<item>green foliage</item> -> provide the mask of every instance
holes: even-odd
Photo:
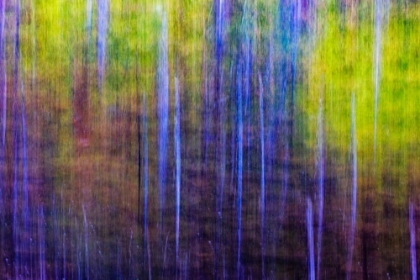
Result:
[[[180,78],[182,97],[191,122],[198,121],[197,108],[201,107],[202,99],[204,68],[212,65],[214,27],[212,1],[148,1],[144,0],[122,1],[110,1],[105,83],[102,97],[96,90],[96,1],[93,1],[92,31],[89,43],[86,25],[86,1],[38,0],[24,0],[21,11],[22,22],[20,31],[23,72],[28,82],[35,76],[37,92],[30,93],[41,97],[41,102],[54,98],[53,108],[64,111],[66,120],[70,120],[72,92],[75,81],[87,68],[89,98],[104,107],[117,103],[132,111],[137,110],[140,92],[145,91],[153,109],[155,105],[156,63],[158,59],[158,46],[162,12],[168,14],[170,86],[172,91],[174,74]],[[358,150],[362,162],[373,163],[374,91],[374,21],[373,0],[344,8],[335,1],[321,1],[316,8],[316,17],[313,23],[306,21],[300,43],[297,111],[306,147],[312,151],[316,141],[316,118],[320,96],[324,102],[326,137],[328,146],[342,155],[341,162],[347,162],[350,139],[350,97],[353,91],[356,96],[356,115]],[[416,144],[420,118],[418,113],[420,80],[419,72],[420,40],[420,11],[418,3],[411,3],[406,6],[392,6],[387,21],[384,15],[380,45],[381,53],[380,60],[377,150],[377,165],[380,170],[394,157],[401,159],[390,167],[402,176],[408,166],[407,160],[410,149]],[[244,33],[252,34],[255,69],[265,69],[271,40],[276,29],[278,8],[276,1],[249,1],[245,2],[233,1],[231,9],[226,17],[224,73],[228,74]],[[243,13],[248,6],[250,10],[246,17],[249,27],[245,31]],[[274,53],[274,61],[282,54]]]
[[[328,9],[327,17],[323,19],[325,26],[324,31],[316,35],[318,39],[306,66],[308,73],[308,93],[301,93],[302,99],[301,104],[308,128],[310,132],[307,141],[308,147],[315,147],[316,119],[319,98],[323,97],[325,112],[326,139],[331,150],[337,151],[343,157],[337,161],[344,163],[348,162],[350,135],[350,103],[352,91],[356,96],[356,127],[358,155],[362,164],[359,168],[363,177],[371,175],[374,162],[373,146],[374,116],[374,56],[375,40],[373,16],[373,7],[365,5],[361,13],[365,16],[354,19],[342,19],[343,15],[336,9]],[[391,8],[388,22],[383,16],[380,49],[380,60],[377,144],[377,161],[376,174],[390,172],[389,176],[399,179],[401,184],[383,186],[392,189],[399,189],[405,185],[409,167],[408,160],[411,148],[418,141],[417,132],[419,128],[418,114],[420,77],[418,73],[420,40],[416,39],[420,36],[418,4],[413,4],[406,12]],[[378,185],[385,184],[379,174]],[[344,21],[344,25],[339,24]]]

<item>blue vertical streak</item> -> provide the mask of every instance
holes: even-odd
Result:
[[[44,222],[45,224],[43,208],[44,207],[40,206],[38,208],[38,232],[39,252],[39,270],[40,280],[45,280],[46,278],[46,272],[45,261],[46,263],[45,256],[45,241]]]
[[[217,143],[216,154],[216,158],[219,162],[217,176],[218,179],[216,193],[216,231],[215,254],[220,255],[221,239],[221,227],[222,219],[223,199],[225,179],[226,157],[226,136],[225,125],[226,117],[225,106],[226,108],[223,87],[223,79],[224,75],[223,66],[223,42],[224,22],[223,18],[224,14],[224,0],[216,0],[215,3],[215,28],[216,32],[215,36],[216,44],[215,54],[216,64],[215,74],[216,84],[215,96],[216,108],[216,118],[218,121],[217,127],[215,133]],[[218,278],[219,274],[219,267],[220,261],[217,257],[214,262],[215,266],[215,277]]]
[[[351,273],[354,244],[354,240],[356,221],[356,214],[357,192],[357,154],[356,131],[356,127],[355,104],[355,96],[353,92],[351,103],[351,144],[352,166],[352,197],[351,220],[351,228],[349,244],[349,250],[347,274],[347,279],[351,279]]]
[[[19,151],[19,134],[18,119],[17,104],[14,104],[13,113],[13,118],[14,150],[14,172],[13,178],[14,176],[13,185],[13,239],[14,243],[15,273],[16,278],[18,278],[19,272],[19,247],[20,243],[18,234],[20,230],[18,216],[18,177],[19,155],[18,157]],[[16,103],[16,101],[13,102]]]
[[[106,52],[106,45],[108,25],[108,7],[109,5],[108,0],[98,0],[97,5],[98,5],[97,26],[97,52],[98,74],[98,87],[100,92],[102,90],[103,82],[103,78],[105,70]],[[89,15],[88,18],[89,20]]]
[[[219,169],[220,174],[219,185],[220,183],[219,191],[220,189],[220,194],[218,210],[218,215],[221,220],[222,217],[223,197],[224,189],[225,179],[226,151],[226,132],[225,128],[226,116],[226,112],[225,110],[226,106],[226,102],[223,93],[221,89],[220,94],[221,100],[219,106],[220,104],[220,121],[219,125],[220,129],[220,170]],[[222,74],[221,80],[221,84],[223,84],[223,76]]]
[[[233,109],[231,110],[230,111],[230,117],[231,127],[230,129],[231,133],[230,144],[231,148],[230,149],[231,153],[230,156],[231,168],[230,181],[230,185],[231,189],[233,189],[234,181],[235,170],[236,160],[236,150],[235,146],[236,140],[236,127],[235,114]],[[230,96],[229,97],[233,100],[235,100],[236,96],[235,98],[236,93],[235,91],[236,83],[232,83],[232,88],[230,92]],[[229,79],[232,80],[234,79],[234,64],[236,63],[232,63],[230,69]],[[234,103],[231,107],[236,106]]]
[[[4,32],[5,20],[6,16],[5,11],[5,0],[0,0],[0,17],[1,15],[0,22],[0,79],[1,82],[0,87],[2,99],[2,129],[1,133],[2,157],[4,157],[5,140],[6,128],[7,106],[7,82],[6,59],[5,36]]]
[[[262,80],[260,72],[258,76],[259,82],[259,97],[260,129],[261,151],[261,200],[260,204],[261,210],[260,208],[261,214],[261,245],[262,267],[262,279],[265,279],[265,238],[264,240],[265,232],[265,152],[264,129],[264,108],[263,93],[264,93]]]
[[[292,94],[291,98],[292,102],[292,106],[291,110],[293,115],[294,107],[293,109],[295,97],[295,83],[296,75],[297,63],[297,59],[299,43],[300,28],[301,10],[301,0],[297,0],[297,4],[296,2],[294,8],[295,9],[294,18],[292,22],[293,24],[293,40],[292,61],[292,83],[291,81],[292,91],[291,89]]]
[[[318,221],[317,244],[317,279],[320,279],[321,258],[322,242],[323,215],[324,201],[324,137],[323,116],[323,112],[322,97],[319,102],[318,125],[317,137],[318,143],[317,147],[318,151],[317,152],[318,156],[317,160],[318,184],[319,190],[318,213]]]
[[[275,137],[278,133],[277,128],[278,116],[277,111],[278,97],[277,90],[275,86],[277,80],[275,76],[278,62],[275,57],[276,57],[274,35],[278,33],[275,30],[270,38],[268,48],[268,57],[266,75],[266,80],[268,91],[268,102],[266,107],[268,108],[267,119],[267,132],[265,144],[266,144],[266,150],[269,151],[267,155],[266,166],[267,181],[264,187],[268,187],[265,191],[265,197],[263,198],[269,201],[274,201],[276,187],[275,186],[274,180],[276,172],[275,157],[278,147]],[[273,223],[269,223],[264,225],[266,226],[264,237],[265,239],[265,248],[275,248],[275,226]],[[264,212],[264,215],[265,219],[270,219],[270,221],[275,221],[278,215],[272,211]]]
[[[288,187],[289,181],[289,165],[290,157],[289,140],[289,136],[291,133],[289,130],[287,118],[289,110],[285,105],[286,91],[286,79],[284,79],[283,82],[282,94],[281,95],[280,120],[283,127],[284,135],[282,140],[284,141],[284,147],[283,170],[283,177],[282,181],[283,187],[283,192],[281,198],[280,211],[279,215],[280,219],[280,227],[282,227],[282,223],[284,218],[284,212],[286,201]]]
[[[81,240],[81,234],[76,234],[76,255],[77,273],[77,278],[78,280],[82,279],[81,262],[81,256],[82,252],[80,248]],[[79,228],[77,220],[77,218],[75,218],[75,225],[76,233],[79,233]]]
[[[218,190],[219,192],[217,200],[216,219],[216,232],[215,255],[221,255],[221,249],[220,251],[222,241],[221,240],[222,233],[223,203],[223,199],[225,183],[226,171],[226,124],[225,126],[226,118],[226,105],[225,101],[224,94],[221,86],[220,94],[221,100],[219,105],[220,107],[219,115],[220,114],[219,126],[220,130],[220,143],[219,152],[220,156],[219,173],[219,185]],[[217,258],[215,262],[216,268],[216,277],[214,278],[219,278],[221,258]],[[223,84],[223,74],[221,80],[221,84]]]
[[[309,263],[308,275],[308,279],[313,280],[315,280],[315,268],[314,251],[314,247],[313,228],[313,224],[312,203],[310,199],[310,198],[307,198],[307,209],[306,213],[307,233],[308,237]]]
[[[241,278],[240,277],[241,265],[241,227],[242,205],[242,200],[243,160],[243,123],[242,100],[242,71],[241,62],[239,62],[239,66],[237,72],[237,101],[236,99],[237,107],[237,147],[238,151],[237,180],[237,224],[238,222],[237,230],[237,234],[238,238],[237,243],[237,279]]]
[[[6,68],[5,45],[5,36],[4,32],[5,18],[5,0],[0,0],[0,81],[1,111],[1,126],[0,161],[0,223],[3,224],[4,215],[3,194],[3,190],[5,187],[4,181],[5,153],[6,128],[7,108],[7,83]],[[0,236],[0,254],[4,255],[3,254],[4,242],[4,231],[1,231]]]
[[[67,259],[66,240],[67,240],[66,235],[66,228],[65,226],[67,223],[65,219],[66,215],[65,211],[63,193],[63,187],[61,190],[61,205],[62,221],[62,252],[63,250],[62,257],[62,276],[63,274],[62,278],[65,279],[67,276],[67,267],[66,262],[67,264]]]
[[[415,231],[414,212],[414,207],[412,202],[410,200],[409,207],[409,218],[410,238],[410,254],[411,264],[412,276],[412,280],[417,280],[417,276],[416,253],[416,235]]]
[[[222,53],[223,45],[223,14],[224,12],[223,7],[224,5],[223,0],[218,0],[217,8],[216,21],[216,68],[217,86],[216,90],[218,95],[219,92],[218,92],[221,86],[220,81],[221,73],[222,75],[221,66]]]
[[[225,177],[226,147],[225,116],[225,103],[223,89],[223,79],[224,75],[223,66],[223,50],[224,44],[223,40],[224,26],[224,0],[215,0],[215,26],[216,32],[215,36],[216,44],[215,55],[216,63],[215,76],[216,82],[215,97],[214,95],[216,110],[216,117],[215,121],[217,122],[215,134],[217,143],[216,144],[216,158],[220,163],[217,172],[216,201],[216,232],[215,253],[220,256],[221,240],[221,232],[223,200]],[[219,274],[219,267],[220,261],[216,258],[215,265],[215,277],[218,278]]]
[[[85,254],[85,279],[90,279],[90,272],[89,259],[88,240],[88,225],[85,208],[83,204],[82,207],[84,219],[84,228]]]
[[[53,226],[53,230],[54,236],[53,234],[54,250],[54,260],[53,258],[54,264],[54,268],[55,278],[58,279],[59,270],[58,265],[59,254],[58,245],[59,241],[58,238],[58,221],[57,214],[58,210],[56,204],[56,196],[55,192],[53,192],[52,197],[52,208]]]
[[[271,189],[273,180],[273,171],[274,167],[273,165],[275,150],[274,136],[275,128],[275,100],[273,87],[274,81],[273,76],[274,78],[273,69],[273,40],[271,39],[268,47],[269,51],[268,56],[268,63],[266,72],[267,80],[267,86],[269,94],[269,102],[267,106],[268,107],[267,122],[267,138],[266,140],[267,150],[271,152],[267,154],[267,173],[269,178],[268,183],[269,190]],[[269,196],[270,198],[272,192],[268,191]]]
[[[15,277],[18,278],[19,276],[20,260],[20,239],[18,235],[20,229],[19,225],[18,214],[18,177],[19,155],[18,157],[19,149],[19,136],[18,113],[18,94],[19,60],[19,40],[20,18],[20,4],[19,0],[16,0],[15,9],[15,29],[14,62],[14,83],[13,106],[13,115],[14,137],[14,172],[13,195],[13,202],[14,206],[13,211],[13,226],[14,246],[15,250],[14,254],[15,258]]]
[[[20,43],[19,39],[20,23],[20,0],[16,0],[15,11],[15,28],[16,28],[15,32],[15,36],[14,57],[14,92],[17,98],[18,84],[19,63],[20,55]]]
[[[274,101],[276,106],[275,109],[280,115],[280,122],[285,115],[287,84],[289,79],[289,75],[291,75],[291,95],[290,99],[291,107],[291,113],[293,116],[294,102],[294,90],[298,45],[298,35],[299,33],[298,28],[299,22],[297,19],[295,4],[291,1],[280,1],[278,9],[278,27],[275,31],[279,41],[281,55],[279,59],[277,75],[277,84],[276,94],[280,93],[280,97],[276,97]],[[290,64],[290,70],[289,71],[289,63]]]
[[[87,21],[86,26],[87,30],[88,42],[89,45],[91,32],[92,24],[92,0],[87,0],[87,4],[86,8],[87,12]]]
[[[160,223],[162,228],[163,216],[163,212],[165,201],[166,166],[167,147],[168,129],[169,98],[169,89],[168,66],[167,24],[166,13],[162,17],[162,25],[161,36],[159,44],[159,53],[158,76],[158,118],[159,122],[158,139],[159,150],[158,153],[159,162],[158,173],[158,180],[160,200]]]
[[[27,153],[27,139],[26,124],[25,99],[23,81],[21,81],[21,92],[22,98],[21,113],[22,120],[21,118],[22,124],[22,141],[23,163],[23,203],[22,216],[23,228],[23,232],[29,233],[29,216],[30,212],[29,207],[28,181]],[[23,245],[28,249],[30,245],[27,238],[24,239],[26,240]],[[28,260],[25,260],[24,265],[29,266]],[[27,269],[30,267],[26,267]]]
[[[178,80],[179,79],[175,78],[175,116],[174,121],[175,125],[174,130],[175,157],[176,161],[176,268],[178,267],[179,247],[179,233],[180,211],[180,205],[181,171],[181,160],[180,137],[180,104],[179,89]]]
[[[147,247],[148,237],[147,232],[148,232],[147,228],[148,224],[148,179],[149,181],[148,174],[149,173],[148,166],[148,137],[147,133],[148,129],[147,124],[147,109],[146,94],[147,93],[143,92],[143,106],[142,110],[143,116],[142,114],[143,131],[142,135],[143,149],[143,170],[144,198],[144,220],[143,229],[144,227],[143,236],[143,244],[144,264],[146,267],[147,251]]]
[[[246,137],[247,145],[247,177],[250,173],[251,150],[250,146],[251,140],[251,95],[250,90],[251,86],[252,66],[252,60],[251,56],[252,54],[251,43],[251,39],[249,39],[247,34],[246,39],[246,43],[245,72],[245,92],[246,104],[245,104],[247,123],[247,133]],[[247,180],[247,188],[249,192],[249,180]],[[244,31],[248,34],[248,29]]]

